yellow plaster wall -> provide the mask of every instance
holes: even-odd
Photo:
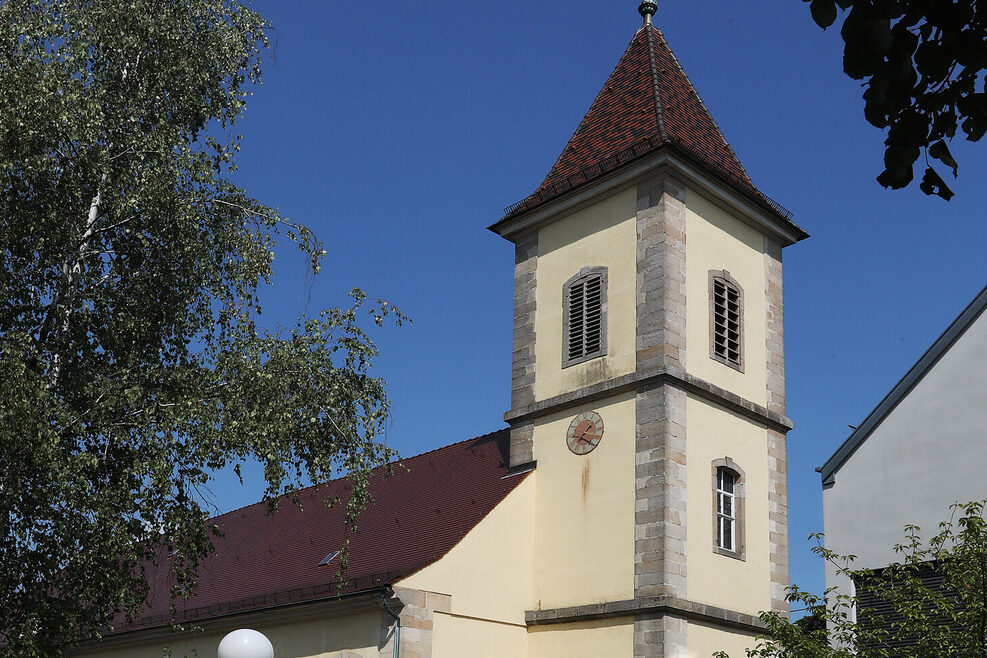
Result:
[[[687,542],[687,591],[690,600],[751,614],[770,609],[770,585],[768,496],[769,474],[767,450],[767,430],[743,417],[690,394],[687,400],[688,431],[687,436],[688,525]],[[746,561],[713,553],[714,529],[712,475],[712,461],[729,456],[746,474],[745,498]]]
[[[533,444],[534,456],[537,461],[536,480],[534,571],[534,608],[545,609],[634,598],[635,402],[633,392],[609,399],[538,419],[535,424]],[[572,417],[586,410],[596,410],[604,420],[604,436],[596,449],[584,456],[574,455],[567,447],[566,436]]]
[[[436,612],[433,621],[433,633],[432,658],[500,658],[513,657],[522,658],[527,655],[527,629],[522,625],[494,623],[445,613]]]
[[[535,327],[536,335],[536,372],[534,392],[537,401],[632,372],[635,368],[636,310],[636,188],[629,188],[546,226],[539,230]],[[583,267],[604,266],[608,268],[607,305],[607,356],[562,369],[562,289],[565,282]]]
[[[457,615],[524,625],[524,611],[532,607],[532,575],[535,487],[536,473],[526,475],[524,480],[443,558],[396,584],[397,586],[451,595],[451,612]]]
[[[528,645],[529,649],[528,658],[594,658],[632,656],[634,652],[634,623],[632,617],[565,624],[534,626],[529,631]]]
[[[377,611],[351,615],[286,623],[274,626],[252,625],[251,627],[263,633],[272,641],[277,658],[379,658],[378,642],[382,639],[381,614]],[[175,637],[166,643],[161,641],[115,649],[87,651],[78,655],[88,658],[153,658],[164,655],[165,645],[170,646],[173,658],[197,656],[201,658],[214,658],[220,641],[229,631]]]
[[[686,232],[687,342],[686,369],[692,374],[761,405],[766,405],[766,323],[765,276],[763,252],[763,234],[730,214],[690,187],[686,194]],[[743,289],[743,373],[711,359],[709,280],[709,270],[727,270]]]
[[[753,635],[694,622],[688,622],[688,658],[710,658],[715,651],[724,651],[732,658],[745,658],[745,649],[755,645],[755,639]]]

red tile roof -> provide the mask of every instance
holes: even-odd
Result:
[[[274,515],[268,515],[262,502],[211,519],[226,535],[215,540],[216,552],[200,565],[198,590],[191,598],[176,600],[178,622],[188,621],[337,595],[338,557],[320,568],[319,563],[349,539],[349,561],[345,594],[381,587],[413,573],[442,557],[527,476],[519,475],[506,478],[509,431],[505,429],[407,459],[387,477],[383,468],[374,471],[369,487],[375,501],[357,518],[357,530],[347,534],[344,523],[344,507],[349,488],[345,480],[335,480],[325,486],[306,488],[300,494],[302,509],[286,500]],[[151,592],[148,608],[134,626],[145,627],[170,623],[169,590],[173,582],[167,558],[148,575]],[[324,502],[331,496],[338,496],[343,502],[327,510]]]
[[[658,29],[652,26],[646,26],[637,32],[617,66],[539,189],[556,184],[583,169],[606,159],[648,138],[660,143],[679,142],[686,148],[710,159],[725,172],[750,183],[749,177],[717,127]]]
[[[615,169],[622,164],[664,146],[672,148],[787,220],[791,215],[759,192],[717,126],[669,47],[662,33],[652,25],[646,25],[637,32],[613,72],[542,184],[531,196],[507,209],[507,217],[547,201],[565,192]]]

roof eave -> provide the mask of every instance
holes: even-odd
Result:
[[[648,152],[613,169],[536,203],[527,208],[510,211],[487,229],[513,242],[519,236],[553,221],[559,215],[569,212],[593,199],[614,189],[641,180],[663,168],[673,168],[689,182],[705,190],[718,200],[737,210],[754,226],[775,236],[785,247],[809,237],[808,233],[782,214],[754,200],[746,191],[742,191],[714,171],[689,157],[671,144],[660,144]]]
[[[872,432],[939,360],[945,353],[987,308],[987,286],[985,286],[963,311],[954,320],[932,345],[906,373],[857,428],[825,463],[816,469],[821,474],[822,486],[835,484],[835,473],[854,453]]]
[[[183,620],[207,632],[218,633],[259,624],[286,623],[354,614],[380,608],[377,603],[382,594],[390,595],[392,583],[383,583],[373,587],[351,592],[251,609],[241,609],[200,619]],[[172,623],[162,623],[153,625],[126,629],[83,643],[83,648],[105,650],[137,645],[145,645],[150,642],[176,637]]]

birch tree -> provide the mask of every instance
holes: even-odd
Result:
[[[369,372],[377,350],[363,328],[403,317],[385,303],[370,304],[358,290],[343,308],[330,308],[278,333],[259,326],[258,286],[270,281],[275,240],[292,240],[315,273],[325,252],[313,233],[257,201],[230,181],[241,138],[231,136],[253,85],[259,82],[270,27],[248,3],[238,0],[0,0],[0,656],[58,656],[78,640],[106,633],[115,616],[138,613],[147,592],[141,566],[173,549],[177,591],[191,591],[197,564],[211,549],[204,492],[213,470],[257,459],[263,464],[268,499],[344,471],[353,481],[352,513],[364,502],[367,472],[391,458],[379,440],[389,409],[384,384]]]

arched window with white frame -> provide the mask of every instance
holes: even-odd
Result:
[[[713,485],[713,544],[714,552],[741,560],[745,560],[745,521],[744,517],[745,501],[745,479],[743,471],[730,457],[714,460],[712,465]]]
[[[735,493],[736,477],[733,472],[721,467],[717,469],[717,546],[723,550],[736,551],[736,510]]]

